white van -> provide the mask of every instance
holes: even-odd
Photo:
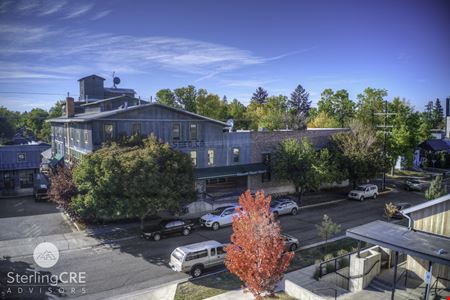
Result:
[[[203,242],[187,245],[176,248],[171,254],[169,265],[174,271],[190,273],[194,277],[199,277],[205,269],[223,264],[225,256],[224,245],[213,240]]]

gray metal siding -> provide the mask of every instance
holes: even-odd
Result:
[[[142,109],[132,110],[86,123],[78,123],[69,125],[74,129],[75,137],[69,142],[77,149],[87,152],[95,151],[100,148],[105,141],[103,130],[105,124],[112,124],[114,127],[114,139],[122,135],[131,136],[134,122],[141,124],[141,135],[146,136],[153,134],[158,138],[168,143],[175,149],[188,154],[192,151],[197,151],[197,167],[200,168],[234,165],[232,148],[240,148],[240,159],[238,164],[249,164],[251,151],[250,144],[250,132],[223,132],[223,126],[214,122],[162,107],[156,106],[150,106]],[[174,141],[172,138],[172,124],[180,124],[180,140]],[[189,140],[189,126],[193,123],[197,124],[197,140]],[[214,164],[208,167],[208,149],[214,150]],[[83,142],[83,131],[88,130],[90,139],[88,145]],[[80,141],[76,140],[76,135],[80,130],[82,131]]]

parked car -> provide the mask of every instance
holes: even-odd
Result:
[[[157,224],[152,226],[145,227],[141,234],[141,238],[152,239],[156,241],[161,239],[162,237],[177,234],[189,235],[194,225],[192,222],[186,220],[178,219],[164,219]]]
[[[278,200],[274,200],[270,205],[270,208],[274,215],[276,217],[280,215],[289,214],[296,215],[298,212],[299,208],[296,202],[289,199],[276,199]]]
[[[348,197],[350,199],[354,199],[358,200],[363,201],[368,198],[371,198],[376,199],[378,195],[378,188],[376,185],[372,184],[364,184],[366,185],[361,185],[354,189],[349,192]]]
[[[225,245],[213,240],[178,247],[171,253],[169,265],[174,271],[181,272],[189,272],[194,277],[199,277],[205,269],[217,266],[223,264],[226,253],[224,250]]]
[[[232,222],[233,216],[237,216],[236,208],[239,208],[239,206],[227,206],[225,207],[221,207],[210,213],[205,215],[200,218],[200,225],[206,227],[212,228],[213,230],[217,230],[221,227],[223,226],[230,225]]]
[[[411,191],[421,191],[425,188],[425,184],[417,180],[411,179],[409,179],[405,181],[405,189]]]
[[[411,204],[406,202],[401,202],[403,203],[394,203],[394,204],[396,207],[396,211],[392,217],[392,218],[401,219],[404,217],[400,212],[400,211],[408,208],[412,206]]]
[[[47,200],[49,199],[49,195],[48,186],[45,184],[40,184],[39,186],[34,188],[34,195],[35,201]]]
[[[299,245],[299,240],[296,238],[287,234],[281,234],[281,236],[285,243],[284,250],[287,251],[294,251],[298,249]]]

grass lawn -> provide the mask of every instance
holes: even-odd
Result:
[[[228,291],[239,289],[242,285],[242,282],[235,276],[228,272],[223,272],[218,274],[184,282],[178,285],[175,297],[175,300],[186,300],[203,299],[224,293]],[[325,256],[338,256],[338,251],[344,250],[350,252],[356,250],[358,241],[350,238],[345,238],[334,242],[329,243],[327,247],[321,246],[299,251],[297,251],[288,269],[289,272],[311,265]],[[266,298],[269,299],[280,299],[285,300],[294,299],[283,293],[277,293],[277,298]],[[361,247],[365,247],[365,243],[361,243]]]
[[[394,178],[400,176],[406,176],[423,177],[428,177],[429,175],[423,172],[421,172],[410,170],[395,170],[394,175],[395,176],[391,176],[391,174],[390,172],[386,173],[386,176],[389,177],[393,177]]]

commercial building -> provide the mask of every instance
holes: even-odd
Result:
[[[183,152],[190,156],[195,167],[196,187],[198,192],[217,194],[243,190],[264,188],[271,189],[275,192],[281,192],[280,188],[285,191],[294,188],[285,184],[274,184],[268,166],[271,151],[284,139],[308,137],[317,148],[324,147],[331,135],[344,129],[309,130],[295,131],[251,132],[252,131],[233,132],[226,123],[183,110],[156,103],[147,103],[129,94],[95,100],[91,99],[87,95],[98,97],[107,95],[105,88],[101,94],[104,78],[94,75],[80,79],[80,98],[86,98],[77,103],[68,96],[64,116],[50,120],[52,131],[52,147],[53,155],[64,158],[68,162],[75,161],[84,155],[97,150],[106,142],[125,136],[136,134],[143,136],[153,135],[170,144],[173,148]]]
[[[0,146],[0,196],[9,196],[33,194],[33,189],[36,183],[36,178],[40,168],[41,158],[41,153],[50,148],[50,145],[45,143],[34,143],[30,144],[10,145],[4,145]]]

